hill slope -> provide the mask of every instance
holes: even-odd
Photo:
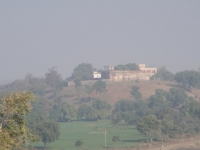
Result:
[[[146,100],[147,99],[152,95],[155,94],[155,90],[158,89],[162,89],[166,91],[173,87],[181,88],[185,89],[184,88],[176,83],[169,82],[165,81],[141,81],[137,84],[133,81],[127,82],[129,81],[123,82],[118,82],[106,81],[107,86],[106,88],[106,92],[102,94],[97,93],[96,94],[94,90],[90,95],[88,95],[84,86],[85,85],[90,85],[94,84],[95,81],[86,81],[82,82],[82,87],[79,92],[75,89],[75,86],[69,86],[63,90],[63,92],[62,93],[66,96],[65,101],[71,101],[75,102],[75,100],[77,100],[85,98],[85,99],[89,97],[101,99],[108,101],[109,104],[113,105],[118,101],[123,99],[128,100],[135,100],[133,96],[130,94],[131,88],[131,87],[136,85],[140,87],[140,91],[142,94],[142,98]],[[191,91],[186,90],[189,97],[190,96],[195,97],[198,99],[199,99],[200,95],[200,91],[196,89],[191,89]]]

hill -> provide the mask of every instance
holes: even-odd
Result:
[[[79,96],[76,87],[72,85],[67,87],[63,89],[62,93],[65,95],[64,101],[70,101],[74,103],[81,99],[86,99],[89,97],[96,99],[96,98],[106,100],[109,104],[113,105],[118,101],[123,99],[128,100],[135,101],[134,97],[130,94],[131,88],[131,87],[136,85],[140,87],[140,91],[142,94],[142,99],[147,100],[151,95],[155,94],[155,90],[158,89],[162,89],[168,92],[170,88],[175,87],[184,89],[185,88],[175,82],[163,81],[141,81],[138,83],[131,81],[120,82],[106,81],[106,92],[102,94],[97,93],[96,94],[94,90],[90,95],[88,95],[84,86],[86,85],[90,85],[95,84],[93,83],[97,81],[84,81],[82,82],[82,86],[79,92]],[[199,100],[200,95],[200,91],[197,89],[193,89],[189,90],[185,89],[187,92],[188,96],[190,96],[194,97]]]

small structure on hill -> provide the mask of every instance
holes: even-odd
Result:
[[[96,71],[94,72],[93,73],[93,78],[96,79],[101,79],[101,73]]]

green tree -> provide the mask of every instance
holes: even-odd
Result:
[[[174,123],[174,119],[177,118],[177,112],[178,114],[177,110],[174,109],[168,106],[166,107],[161,107],[156,111],[155,112],[156,117],[161,121],[161,132],[162,142],[165,137],[167,138],[171,138],[175,137],[177,133],[176,126]]]
[[[55,71],[56,67],[53,67],[48,70],[48,73],[45,74],[45,80],[48,85],[53,88],[54,93],[60,85],[60,84],[62,80],[60,73],[59,75],[56,69]]]
[[[97,91],[96,92],[96,93],[100,93],[101,94],[106,91],[106,82],[99,80],[95,82],[93,86],[93,90]]]
[[[36,139],[28,127],[28,125],[26,119],[26,114],[30,112],[31,108],[30,102],[34,99],[34,95],[30,92],[26,91],[23,92],[13,93],[7,95],[1,99],[0,100],[0,149],[4,150],[13,149],[25,149],[24,145],[25,146],[27,146],[29,141],[35,141]]]
[[[160,130],[160,123],[158,119],[157,119],[155,115],[147,115],[149,116],[144,116],[146,117],[142,118],[140,122],[138,122],[137,126],[137,130],[142,134],[147,135],[145,136],[149,137],[151,143],[152,143],[152,139],[157,135],[159,134]]]
[[[118,101],[116,104],[115,102],[115,107],[114,111],[115,113],[122,112],[130,112],[134,110],[134,104],[136,104],[132,101],[125,100],[122,100]]]
[[[122,100],[118,103],[116,103],[115,108],[113,111],[112,116],[112,121],[114,126],[118,123],[122,121],[125,121],[127,123],[132,124],[136,122],[136,116],[137,118],[136,111],[134,109],[134,102]]]
[[[169,120],[169,118],[164,118],[166,119],[161,120],[161,131],[162,145],[163,145],[164,138],[168,138],[166,139],[170,138],[175,137],[176,133],[176,128],[173,122],[173,120]]]
[[[77,80],[74,80],[75,86],[76,89],[80,89],[82,85],[80,80],[79,79],[75,79]]]
[[[85,119],[90,119],[90,116],[92,112],[92,107],[84,104],[85,105],[81,105],[78,110],[78,119],[87,118]]]
[[[122,100],[118,101],[115,105],[115,109],[113,111],[112,121],[114,125],[115,125],[121,121],[123,120],[124,121],[128,123],[129,124],[135,124],[138,116],[137,115],[135,108],[135,102],[126,100]]]
[[[113,136],[112,140],[113,142],[117,142],[121,141],[118,135],[117,136]]]
[[[132,86],[130,93],[133,97],[134,96],[135,99],[138,100],[142,98],[142,95],[140,91],[139,92],[140,88],[137,86]]]
[[[60,132],[59,131],[59,124],[56,122],[52,120],[51,121],[43,120],[41,123],[37,124],[36,129],[36,131],[41,140],[44,144],[44,148],[46,149],[46,144],[49,143],[53,142],[59,139]]]
[[[177,114],[177,110],[172,108],[169,106],[165,107],[164,108],[162,107],[158,108],[155,112],[156,117],[160,120],[165,120],[163,119],[169,120],[173,120],[174,116],[175,118]]]
[[[93,102],[92,106],[93,108],[98,110],[105,109],[109,109],[110,107],[107,102],[108,101],[102,100],[97,100]]]
[[[181,138],[187,134],[193,133],[197,133],[198,132],[194,130],[197,130],[194,128],[198,127],[199,129],[199,120],[195,118],[193,118],[189,116],[184,116],[180,113],[177,113],[176,117],[174,119],[174,127],[175,125],[176,136],[177,134],[179,138]]]
[[[41,122],[41,121],[46,119],[48,118],[47,114],[44,109],[44,108],[40,103],[39,99],[37,97],[35,101],[31,103],[32,109],[26,116],[28,124],[29,127],[34,131],[35,131],[35,127],[37,123]]]
[[[113,141],[116,145],[116,143],[121,141],[120,137],[117,135],[118,136],[113,136],[112,139],[112,143]]]
[[[142,100],[139,100],[135,102],[134,105],[134,109],[136,113],[138,119],[139,119],[147,115],[148,113],[149,115],[149,111],[148,106],[146,102]]]
[[[73,72],[71,77],[73,81],[74,80],[79,79],[81,81],[88,80],[92,80],[93,78],[93,70],[94,70],[91,64],[87,63],[82,63],[78,65],[74,70],[74,72]]]
[[[124,65],[121,64],[114,67],[115,70],[139,70],[139,68],[137,64],[133,63],[129,63]]]
[[[177,108],[178,107],[182,105],[187,99],[187,95],[185,91],[181,89],[175,88],[171,88],[166,96],[167,100],[170,100],[168,101],[172,102],[173,107]]]
[[[76,110],[74,106],[69,104],[65,102],[58,102],[60,103],[55,103],[53,106],[53,107],[50,112],[50,118],[55,120],[58,121],[70,121],[72,118],[77,116],[77,114]]]
[[[86,91],[88,95],[88,99],[90,95],[93,91],[93,87],[89,85],[85,85],[85,91]]]
[[[108,101],[100,100],[95,100],[94,102],[93,100],[92,107],[92,112],[90,116],[90,119],[105,119],[108,115],[108,113],[111,108],[111,106],[106,102]]]
[[[157,108],[163,106],[164,102],[163,98],[160,97],[156,95],[153,95],[149,97],[148,102],[149,100],[149,106],[148,104],[149,108]]]
[[[188,100],[185,104],[184,102],[184,105],[180,108],[180,112],[185,116],[190,116],[195,118],[199,118],[200,120],[200,103],[197,101],[193,99]]]
[[[185,87],[190,89],[192,87],[196,87],[200,85],[200,73],[196,71],[190,70],[192,71],[184,71],[176,73],[175,78],[175,80],[179,83],[183,84],[184,87],[185,85]]]
[[[167,70],[165,66],[160,68],[159,68],[157,72],[158,73],[154,75],[156,76],[152,76],[151,79],[152,80],[155,78],[160,80],[167,81],[173,81],[174,79],[174,74]]]
[[[29,75],[26,76],[24,80],[24,81],[29,83],[28,84],[27,86],[29,91],[31,91],[36,95],[44,96],[45,95],[45,91],[48,87],[48,85],[46,83],[44,78],[39,78],[31,77],[33,76],[29,74]]]
[[[81,81],[79,79],[76,79],[74,80],[76,91],[77,89],[78,95],[79,96],[80,89],[82,85]]]
[[[80,147],[84,144],[83,143],[81,140],[77,140],[75,143],[75,146],[79,148]]]
[[[149,102],[148,106],[150,107],[148,108],[156,109],[161,107],[165,107],[169,105],[169,103],[165,100],[166,98],[165,99],[167,92],[161,89],[156,89],[155,94],[155,95],[150,96],[148,100]]]
[[[116,114],[118,115],[113,115],[112,118],[111,123],[114,127],[124,119],[121,117],[121,114]]]

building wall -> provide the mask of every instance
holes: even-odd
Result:
[[[124,81],[139,80],[143,80],[145,81],[150,80],[150,77],[157,73],[157,68],[146,68],[145,64],[140,64],[138,65],[140,70],[110,70],[110,72],[109,77],[111,81]]]
[[[150,80],[150,77],[157,73],[157,68],[146,68],[145,64],[140,64],[138,65],[140,70],[114,70],[114,67],[109,67],[108,70],[110,71],[109,74],[109,79],[112,81],[124,81],[139,80],[143,80],[145,81]],[[93,71],[93,78],[96,79],[101,79],[102,76],[100,72],[95,71],[94,73]],[[107,76],[106,78],[108,78]]]
[[[139,71],[129,71],[131,70],[120,71],[116,70],[118,71],[112,70],[114,71],[110,71],[109,77],[111,81],[124,81],[139,80],[150,80],[150,77],[152,77],[148,74],[142,72],[138,70]]]
[[[145,64],[139,64],[139,68],[142,72],[150,75],[151,76],[157,73],[157,68],[147,68],[146,69]]]

